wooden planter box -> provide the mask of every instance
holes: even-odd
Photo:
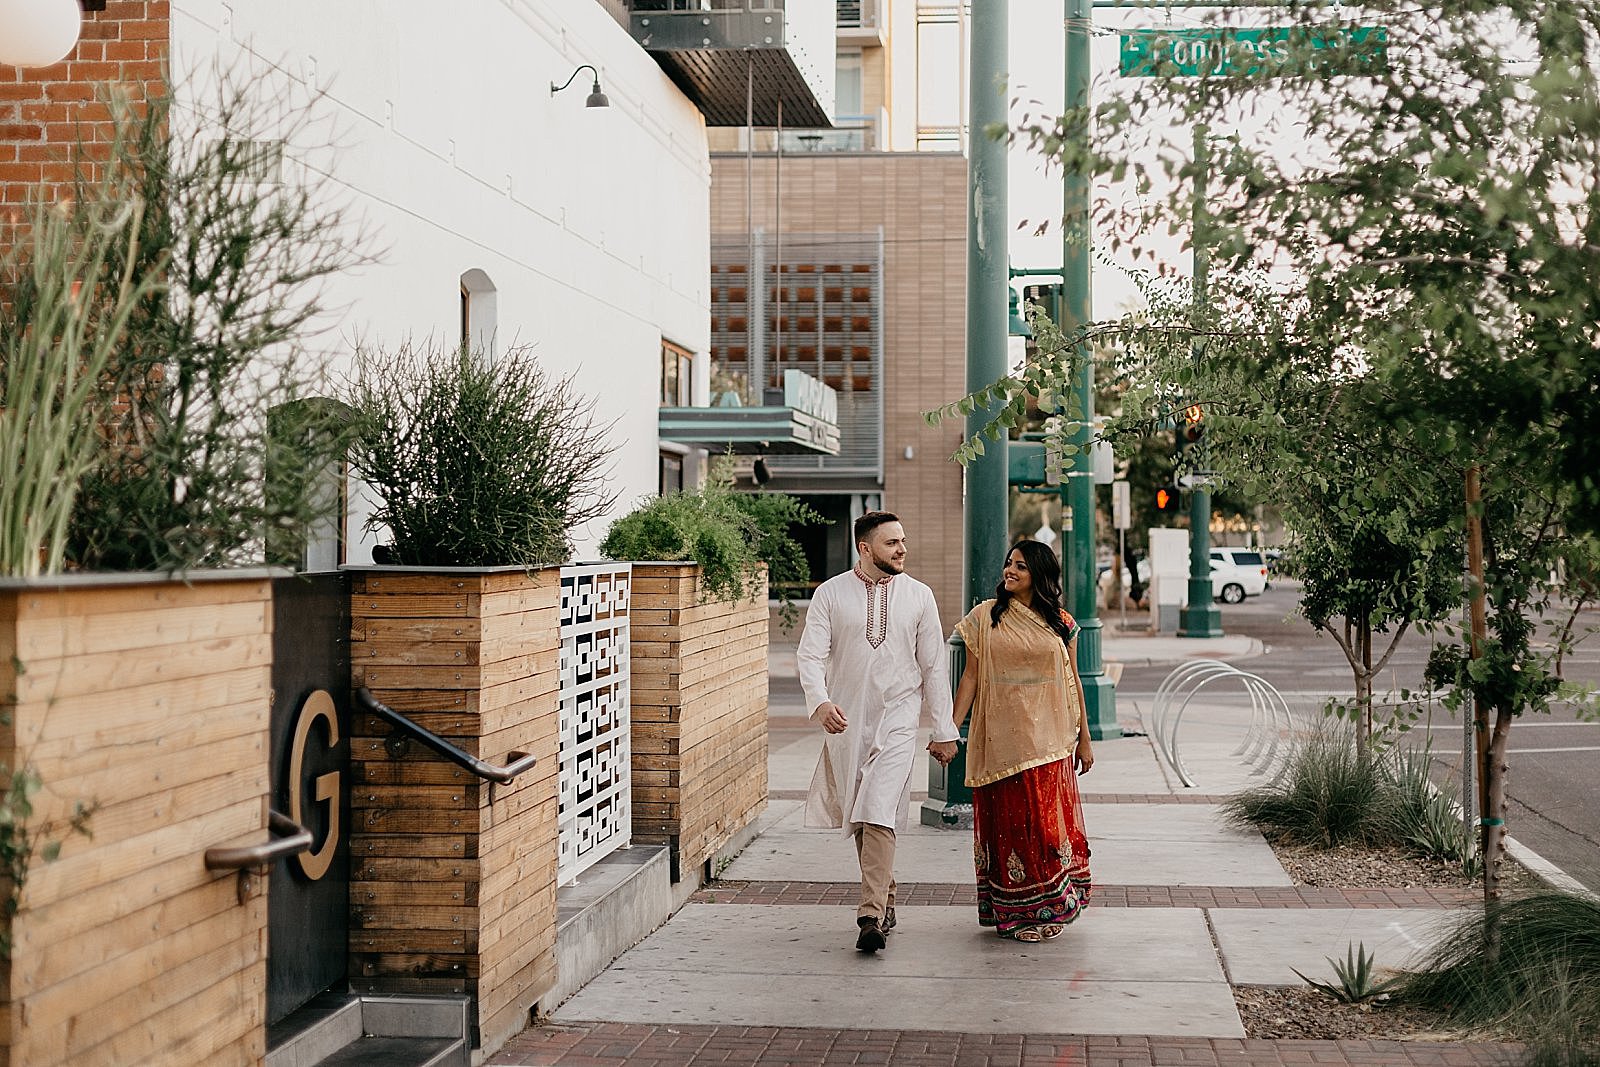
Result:
[[[634,563],[632,593],[632,725],[634,841],[670,845],[674,881],[702,865],[765,809],[767,798],[767,658],[769,613],[764,583],[757,595],[747,600],[701,602],[698,564]]]
[[[351,605],[353,684],[480,759],[503,766],[513,750],[538,755],[538,766],[509,785],[491,786],[417,744],[388,748],[392,727],[355,706],[352,749],[351,978],[356,992],[466,993],[474,997],[473,1016],[479,1046],[491,1052],[528,1022],[530,1010],[555,980],[558,759],[558,570],[529,573],[519,568],[429,571],[395,568],[354,572]]]
[[[0,919],[12,949],[0,982],[0,1065],[32,1066],[259,1064],[265,1053],[267,909],[264,881],[241,903],[238,878],[206,869],[202,853],[210,846],[263,841],[269,800],[268,745],[271,653],[271,573],[239,572],[188,576],[185,583],[145,574],[0,583],[0,759],[9,773],[25,768],[41,781],[26,825],[34,850],[14,917]],[[87,837],[64,830],[79,802],[94,806]],[[44,848],[60,841],[59,859],[46,861]]]

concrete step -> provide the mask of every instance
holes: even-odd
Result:
[[[452,1067],[467,1062],[465,1042],[461,1039],[425,1038],[363,1037],[339,1050],[331,1056],[318,1062],[317,1067]]]
[[[469,997],[373,996],[326,993],[269,1029],[269,1046],[264,1067],[452,1067],[471,1067],[471,1050],[468,1014]]]

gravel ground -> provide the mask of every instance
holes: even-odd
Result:
[[[1286,844],[1268,837],[1268,841],[1280,862],[1298,885],[1341,888],[1472,887],[1481,884],[1479,879],[1464,876],[1459,865],[1421,857],[1403,848],[1345,845],[1331,849]],[[1501,884],[1504,892],[1527,891],[1543,886],[1539,880],[1519,864],[1507,857],[1501,866]]]
[[[1235,986],[1233,990],[1236,1004],[1248,1036],[1255,1039],[1304,1039],[1327,1040],[1357,1038],[1428,1040],[1448,1040],[1457,1036],[1444,1031],[1435,1015],[1410,1007],[1385,1002],[1368,1005],[1343,1004],[1313,989],[1252,986]]]
[[[1234,997],[1248,1037],[1262,1039],[1318,1039],[1371,1038],[1409,1040],[1449,1040],[1459,1036],[1446,1032],[1438,1016],[1412,1007],[1386,1002],[1363,1005],[1345,1005],[1310,987],[1234,986]],[[1290,877],[1299,885],[1345,888],[1477,887],[1478,880],[1464,877],[1459,866],[1418,856],[1402,848],[1347,845],[1329,849],[1287,844],[1267,838]],[[1525,892],[1541,887],[1543,883],[1509,857],[1502,864],[1502,888],[1507,893]]]

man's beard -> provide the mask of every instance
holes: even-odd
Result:
[[[904,572],[904,560],[891,557],[880,556],[875,550],[869,554],[871,561],[875,567],[885,574],[890,575],[897,575]]]

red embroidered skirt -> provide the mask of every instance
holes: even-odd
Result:
[[[1088,846],[1075,777],[1070,758],[1031,768],[984,786],[974,787],[974,852],[980,925],[996,927],[1003,937],[1024,926],[1072,922],[1088,900],[1091,890]]]

